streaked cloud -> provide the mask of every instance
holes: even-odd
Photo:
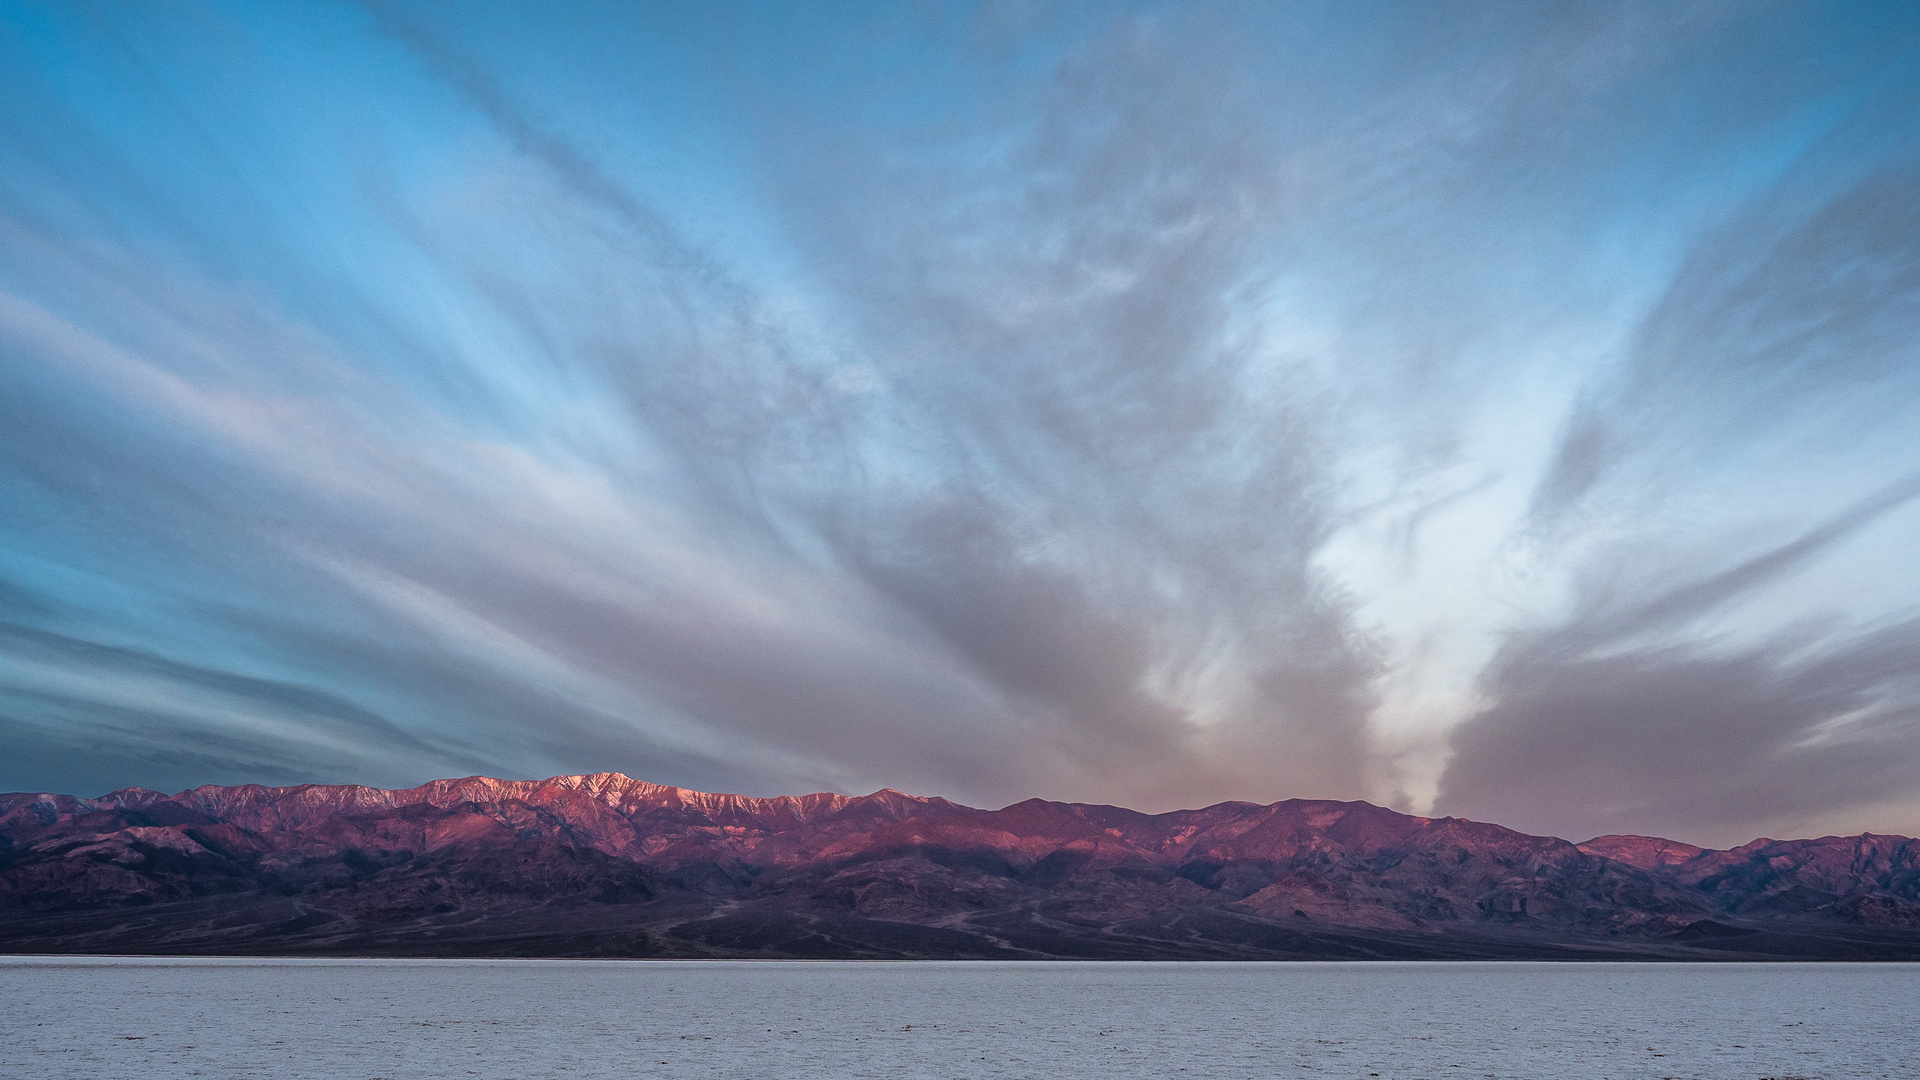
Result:
[[[757,793],[895,786],[986,804],[1039,795],[1160,807],[1299,795],[1363,798],[1570,834],[1636,829],[1712,843],[1804,828],[1920,829],[1914,762],[1914,438],[1920,394],[1915,18],[1897,6],[1644,5],[945,7],[796,14],[770,8],[500,10],[397,3],[276,9],[214,4],[187,11],[0,8],[0,252],[0,726],[17,746],[0,788],[317,779],[406,784],[457,771],[526,776],[613,768],[660,782]]]

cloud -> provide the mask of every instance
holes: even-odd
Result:
[[[1567,833],[1692,828],[1695,836],[1730,844],[1757,827],[1799,829],[1861,807],[1914,798],[1910,771],[1920,739],[1911,648],[1916,626],[1900,614],[1907,581],[1896,571],[1875,590],[1885,614],[1848,625],[1833,611],[1817,622],[1780,625],[1766,598],[1785,583],[1847,558],[1846,546],[1920,498],[1920,474],[1884,475],[1906,461],[1881,449],[1912,434],[1920,361],[1909,334],[1920,293],[1920,222],[1893,192],[1910,190],[1920,175],[1902,166],[1872,169],[1808,206],[1804,170],[1701,244],[1639,331],[1635,353],[1614,387],[1582,404],[1535,499],[1532,520],[1573,541],[1628,506],[1643,516],[1637,527],[1613,526],[1610,542],[1578,545],[1576,600],[1562,620],[1524,628],[1507,640],[1480,683],[1487,704],[1457,730],[1438,805],[1450,810]],[[1742,538],[1685,525],[1725,482],[1757,486],[1734,511],[1759,517]],[[1807,502],[1826,505],[1826,519],[1711,573],[1701,569],[1805,516]],[[1876,479],[1880,484],[1834,507],[1833,499]]]
[[[1859,168],[1835,139],[1818,146],[1798,168],[1698,245],[1638,331],[1632,361],[1578,411],[1536,496],[1535,517],[1546,521],[1568,511],[1619,468],[1624,489],[1646,488],[1650,469],[1685,470],[1761,443],[1798,452],[1860,437],[1861,430],[1895,423],[1920,389],[1920,354],[1909,331],[1920,311],[1920,220],[1910,195],[1920,183],[1920,167],[1897,159],[1835,185],[1833,157]]]
[[[1239,403],[1249,371],[1221,293],[1247,271],[1249,213],[1264,182],[1240,137],[1188,129],[1208,90],[1169,66],[1150,27],[1127,26],[1042,89],[1043,113],[1010,147],[1017,174],[893,177],[891,186],[791,204],[840,303],[888,308],[851,345],[872,377],[851,400],[802,360],[747,289],[729,279],[716,303],[699,298],[723,273],[650,243],[595,242],[592,277],[644,286],[667,279],[703,313],[690,324],[636,333],[627,295],[580,291],[556,303],[536,284],[492,278],[486,290],[535,341],[606,378],[661,450],[702,478],[697,512],[735,521],[749,561],[793,559],[793,539],[827,565],[795,570],[844,606],[852,625],[833,629],[824,611],[780,641],[709,612],[711,598],[683,595],[668,626],[620,604],[553,612],[571,638],[582,619],[641,646],[607,658],[680,707],[779,742],[790,728],[845,762],[864,745],[900,748],[867,768],[1016,798],[1038,787],[1110,798],[1195,801],[1224,786],[1279,793],[1290,785],[1351,786],[1360,772],[1371,654],[1309,565],[1325,515],[1301,460],[1314,439],[1294,402]],[[614,210],[648,236],[664,227],[558,134],[533,122],[440,39],[408,26],[403,36],[525,152],[551,166],[569,195]],[[1247,421],[1273,426],[1274,446],[1231,455]],[[950,260],[1010,243],[1023,252],[963,271]],[[867,652],[819,665],[822,633]],[[842,169],[881,151],[836,136]],[[434,255],[465,269],[485,254],[452,245]],[[1060,144],[1092,110],[1102,136]],[[898,686],[898,673],[919,671],[940,690]],[[872,706],[849,684],[895,688]],[[1022,311],[1010,322],[1002,301],[1017,293]],[[934,233],[912,219],[945,215]],[[555,607],[536,598],[517,617]],[[609,652],[576,640],[572,654]],[[874,265],[904,255],[916,266]],[[782,679],[755,677],[771,663]]]
[[[1437,804],[1444,809],[1565,832],[1694,830],[1694,837],[1732,844],[1754,829],[1804,829],[1914,800],[1914,665],[1899,658],[1913,641],[1913,584],[1883,554],[1909,530],[1920,484],[1901,450],[1916,432],[1920,358],[1910,331],[1920,313],[1920,224],[1910,196],[1920,179],[1912,130],[1892,117],[1911,103],[1912,86],[1892,83],[1854,97],[1692,244],[1633,332],[1622,364],[1598,372],[1579,397],[1537,488],[1522,533],[1535,561],[1558,563],[1571,599],[1562,611],[1520,620],[1478,680],[1482,706],[1457,729]]]
[[[1920,677],[1910,660],[1920,641],[1920,623],[1910,621],[1810,645],[1788,639],[1730,652],[1683,646],[1510,662],[1488,681],[1492,704],[1458,729],[1440,803],[1449,812],[1580,840],[1599,833],[1677,833],[1694,842],[1730,847],[1763,832],[1798,834],[1846,811],[1911,797],[1914,771],[1920,764]]]
[[[381,772],[383,754],[398,753],[455,766],[461,755],[447,754],[348,700],[303,684],[248,677],[10,623],[0,623],[0,721],[28,750],[10,760],[6,782],[19,783],[52,763],[56,774],[87,777],[90,794],[133,783],[186,786],[209,771],[237,781],[254,772],[264,781],[307,782],[338,771]],[[66,763],[31,752],[63,739],[88,746]]]
[[[0,43],[0,81],[50,108],[1,119],[0,330],[0,496],[0,613],[15,636],[0,682],[24,786],[292,778],[415,782],[445,771],[625,771],[654,780],[761,793],[893,785],[985,804],[1041,795],[1169,808],[1230,798],[1375,797],[1418,809],[1442,769],[1438,803],[1579,832],[1586,822],[1714,833],[1914,798],[1891,763],[1908,763],[1910,574],[1866,570],[1912,523],[1914,180],[1895,33],[1738,6],[1278,11],[1233,7],[780,13],[581,8],[546,16],[379,5],[290,11],[219,8],[197,29],[129,12],[101,39],[72,24],[74,63],[18,37]],[[1638,753],[1724,774],[1695,799]]]

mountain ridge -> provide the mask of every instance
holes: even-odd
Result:
[[[94,798],[19,792],[0,795],[0,942],[5,951],[172,951],[483,955],[782,956],[1119,956],[1198,958],[1309,956],[1920,957],[1920,840],[1872,833],[1706,849],[1656,837],[1600,836],[1578,844],[1463,818],[1412,816],[1360,801],[1229,802],[1150,815],[1122,807],[1031,799],[992,810],[898,792],[758,797],[690,791],[610,772],[523,780],[465,777],[394,790],[355,785],[203,786],[170,795],[133,787]]]

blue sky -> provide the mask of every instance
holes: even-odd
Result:
[[[1899,4],[971,5],[0,5],[0,745],[0,788],[76,791],[239,782],[411,784],[446,775],[621,771],[653,781],[760,794],[894,787],[991,805],[1035,795],[1166,809],[1234,798],[1349,797],[1573,836],[1636,830],[1707,843],[1833,831],[1920,831],[1920,17]]]

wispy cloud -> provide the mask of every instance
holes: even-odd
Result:
[[[1576,833],[1626,827],[1734,840],[1746,829],[1912,811],[1914,577],[1891,555],[1913,536],[1916,402],[1915,20],[1893,8],[1828,13],[1731,5],[1473,6],[878,9],[802,19],[755,9],[489,11],[386,4],[78,16],[24,7],[0,12],[0,118],[0,496],[0,723],[18,745],[0,787],[314,778],[398,784],[456,770],[530,774],[612,768],[666,782],[761,792],[896,785],[984,803],[1041,795],[1168,807],[1232,798],[1367,797]]]

